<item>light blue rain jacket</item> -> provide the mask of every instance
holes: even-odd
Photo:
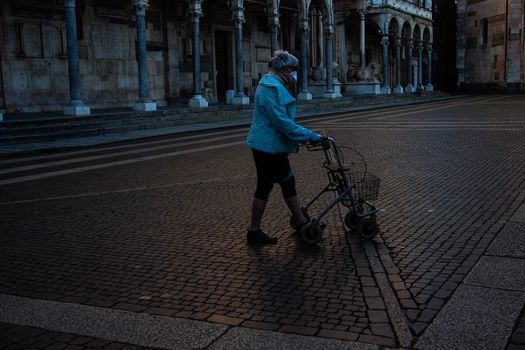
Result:
[[[308,141],[314,133],[307,129],[295,123],[296,105],[296,100],[276,77],[270,74],[265,74],[260,81],[255,93],[254,112],[252,123],[246,142],[248,146],[257,150],[269,153],[297,153],[299,149],[299,143],[303,143]]]

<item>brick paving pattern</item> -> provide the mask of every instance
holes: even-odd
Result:
[[[324,220],[328,226],[318,247],[306,247],[299,242],[288,225],[288,215],[277,188],[273,191],[263,228],[280,238],[278,245],[258,248],[245,244],[245,232],[255,180],[251,156],[245,147],[239,146],[11,185],[0,193],[0,202],[98,192],[107,192],[99,195],[4,205],[0,233],[0,293],[76,303],[264,329],[396,346],[396,338],[381,294],[359,239],[353,236],[345,237],[339,212],[335,208]],[[319,122],[314,125],[327,128],[339,143],[350,145],[361,151],[369,163],[369,170],[382,178],[381,194],[376,204],[383,210],[379,219],[381,235],[375,242],[392,286],[415,335],[420,335],[520,204],[515,201],[517,191],[525,186],[525,140],[522,127],[501,130],[492,128],[489,123],[499,119],[506,105],[466,107],[452,117],[440,111],[376,120],[362,120],[356,125],[351,121],[342,121],[335,125]],[[326,184],[320,153],[303,151],[292,158],[301,198],[310,198]],[[479,127],[442,127],[431,124],[438,121],[460,124],[471,121],[486,122]],[[402,123],[411,120],[415,126],[403,127]],[[321,202],[312,212],[323,207]]]
[[[18,326],[0,323],[0,349],[5,350],[87,350],[92,349],[115,350],[144,350],[153,349],[134,345],[108,341],[100,339],[72,334],[48,331],[39,328],[22,326]]]

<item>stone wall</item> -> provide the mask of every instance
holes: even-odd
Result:
[[[523,50],[523,0],[508,0],[508,10],[507,1],[495,0],[458,0],[458,25],[457,66],[459,75],[458,84],[473,87],[486,86],[499,91],[511,84],[519,85],[524,83]]]

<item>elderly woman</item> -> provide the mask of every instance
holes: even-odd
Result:
[[[291,221],[293,228],[298,229],[307,222],[301,210],[295,186],[295,179],[288,158],[289,153],[297,153],[299,149],[299,143],[311,142],[316,143],[321,140],[321,136],[303,127],[295,122],[297,87],[297,73],[298,59],[286,51],[276,51],[269,63],[269,72],[262,77],[255,92],[254,115],[246,143],[251,148],[256,168],[257,178],[257,185],[251,208],[251,220],[247,235],[247,241],[251,243],[268,244],[277,244],[277,238],[269,236],[261,230],[261,223],[270,193],[275,183],[280,185],[285,202],[293,215]]]

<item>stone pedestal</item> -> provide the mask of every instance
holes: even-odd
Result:
[[[233,96],[232,103],[234,105],[246,105],[250,104],[250,100],[248,96],[235,96],[234,98]]]
[[[388,86],[381,86],[381,90],[380,88],[381,94],[391,94],[391,88]]]
[[[399,86],[397,86],[393,89],[393,93],[396,94],[403,94],[404,90],[403,87]]]
[[[426,86],[425,84],[425,88],[424,86],[426,92],[432,92],[434,91],[433,86],[432,84],[427,84]]]
[[[404,90],[406,94],[407,93],[414,93],[416,90],[414,86],[410,84],[411,85],[406,86]]]
[[[297,99],[300,100],[312,100],[312,94],[309,92],[300,92],[298,95]]]
[[[208,107],[208,101],[200,95],[195,95],[194,97],[189,100],[189,104],[187,104],[191,107],[196,107],[203,108]]]
[[[80,101],[73,101],[68,105],[64,106],[63,110],[63,114],[65,115],[72,116],[84,116],[89,115],[91,114],[90,109],[89,107],[84,104]]]
[[[155,102],[137,102],[136,104],[135,102],[133,109],[136,111],[143,111],[147,112],[151,111],[155,111],[157,110],[157,106]]]
[[[380,83],[378,82],[360,81],[362,82],[357,82],[345,83],[345,95],[356,95],[377,94],[381,94]]]
[[[308,85],[308,89],[311,93],[312,97],[318,98],[322,98],[325,97],[325,94],[332,94],[332,92],[328,93],[326,90],[326,82],[320,82],[309,82]],[[335,97],[326,97],[327,98],[335,98],[342,97],[341,92],[341,83],[337,82],[333,82],[333,93]]]

